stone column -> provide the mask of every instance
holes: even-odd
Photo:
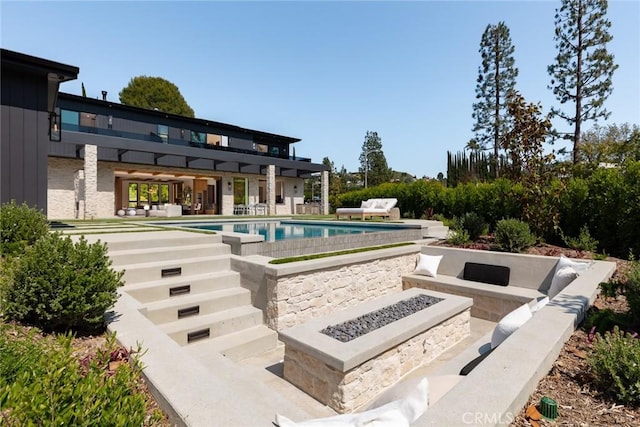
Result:
[[[84,219],[85,215],[85,191],[84,170],[79,168],[74,174],[74,200],[75,204],[74,209],[76,219]],[[51,204],[48,206],[51,207]]]
[[[329,171],[323,171],[321,177],[321,215],[329,215],[329,203],[328,199],[329,191]]]
[[[85,145],[84,150],[84,163],[85,205],[85,210],[84,219],[93,219],[97,217],[98,200],[97,189],[97,146],[93,145]]]
[[[276,197],[275,190],[276,192],[275,171],[275,165],[267,165],[267,178],[266,182],[267,202],[267,215],[276,215]]]

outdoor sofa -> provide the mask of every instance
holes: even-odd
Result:
[[[338,208],[336,211],[336,219],[338,219],[342,216],[346,216],[350,219],[354,216],[359,216],[363,221],[367,217],[384,217],[392,219],[399,219],[399,210],[398,212],[394,216],[393,211],[397,203],[397,198],[378,198],[376,199],[369,199],[361,202],[361,206],[358,208]],[[391,218],[397,215],[398,218]]]

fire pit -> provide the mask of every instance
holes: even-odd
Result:
[[[410,371],[428,363],[442,353],[468,336],[470,332],[469,322],[472,299],[428,290],[414,288],[377,299],[321,318],[316,319],[280,332],[279,339],[285,343],[284,378],[318,400],[340,413],[352,412],[364,406],[386,388],[394,384]]]

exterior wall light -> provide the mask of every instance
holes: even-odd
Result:
[[[58,114],[54,112],[49,112],[49,140],[57,142],[61,141],[61,128]]]

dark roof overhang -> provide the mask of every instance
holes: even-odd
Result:
[[[44,59],[5,49],[0,49],[0,57],[2,64],[2,68],[13,69],[25,73],[41,76],[47,79],[47,111],[54,113],[57,101],[59,86],[62,82],[76,79],[79,72],[78,67]]]
[[[205,169],[211,171],[222,171],[249,172],[248,167],[256,168],[256,173],[265,173],[267,165],[275,165],[277,175],[306,178],[314,173],[326,170],[326,165],[303,161],[217,150],[157,143],[123,138],[117,138],[101,135],[90,135],[91,141],[87,141],[87,134],[80,132],[64,131],[64,142],[51,142],[49,154],[54,156],[82,158],[85,144],[96,145],[100,148],[112,150],[117,153],[118,161],[122,161],[122,155],[133,152],[152,154],[153,162],[148,164],[157,164],[158,159],[168,156],[183,158],[184,167],[193,168],[190,164],[198,160],[209,161],[213,167]],[[226,168],[218,168],[222,165],[226,165]]]

